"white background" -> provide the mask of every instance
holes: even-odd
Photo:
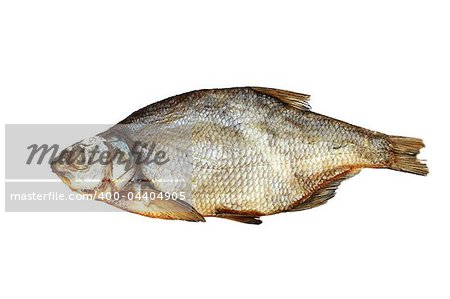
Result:
[[[366,170],[340,187],[335,198],[323,207],[303,212],[264,217],[261,226],[246,225],[218,219],[207,219],[207,223],[191,223],[150,219],[127,213],[0,213],[1,298],[91,298],[160,298],[164,296],[183,298],[270,298],[274,297],[311,298],[450,298],[449,228],[450,224],[448,114],[450,67],[449,10],[445,1],[330,1],[291,2],[283,1],[162,1],[158,4],[147,1],[0,1],[0,82],[1,118],[3,123],[115,123],[137,109],[157,100],[194,89],[253,85],[281,88],[311,94],[314,111],[386,133],[424,138],[427,147],[420,156],[427,159],[431,173],[427,178],[386,170]]]

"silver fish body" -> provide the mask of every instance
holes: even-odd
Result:
[[[248,223],[260,223],[259,217],[282,212],[303,210],[321,205],[333,197],[340,182],[356,174],[363,168],[387,168],[425,175],[428,169],[416,157],[423,145],[421,139],[392,136],[365,129],[331,118],[310,111],[307,95],[282,90],[256,87],[200,90],[172,97],[140,109],[118,124],[99,136],[111,140],[117,139],[128,144],[154,144],[153,152],[163,152],[166,159],[164,164],[142,164],[134,166],[126,177],[126,184],[122,183],[120,189],[109,186],[110,191],[135,193],[144,191],[171,193],[170,205],[156,201],[146,202],[119,200],[111,204],[123,209],[151,217],[200,221],[206,216],[221,217]],[[138,184],[134,178],[138,176],[142,178]]]

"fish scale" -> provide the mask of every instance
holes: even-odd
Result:
[[[194,165],[194,174],[197,184],[193,185],[193,206],[203,214],[208,215],[214,215],[217,210],[233,210],[237,208],[231,204],[229,198],[223,196],[222,191],[229,192],[233,191],[231,195],[235,202],[240,202],[239,207],[241,211],[259,214],[271,214],[286,210],[292,203],[304,197],[329,177],[325,174],[336,168],[346,164],[359,164],[363,162],[356,151],[349,150],[337,156],[329,145],[336,133],[334,127],[321,123],[322,130],[317,130],[318,124],[317,119],[309,117],[302,118],[302,114],[311,113],[294,109],[287,109],[282,105],[275,105],[273,99],[255,93],[251,95],[247,94],[241,97],[233,97],[229,105],[234,108],[233,112],[236,118],[242,120],[240,130],[245,132],[245,143],[240,145],[239,151],[233,151],[231,173],[216,171],[213,176],[204,165]],[[248,111],[247,106],[257,104],[264,108],[264,102],[269,109],[283,109],[284,113],[271,113],[273,117],[269,119],[265,118],[267,114]],[[255,130],[255,124],[272,128],[281,128],[280,134],[272,134],[273,146],[264,143],[268,135],[263,129]],[[224,130],[219,126],[209,126],[208,135],[219,136],[227,140],[235,140],[238,145],[239,137],[223,135]],[[202,157],[215,150],[215,137],[194,153]],[[206,124],[216,124],[215,114],[205,115]],[[240,178],[248,173],[256,174],[257,180],[248,180]],[[254,155],[261,158],[253,165],[248,165],[247,160]],[[268,186],[263,193],[259,190],[258,185]],[[360,132],[355,132],[356,138],[363,138]],[[295,173],[303,174],[296,180]],[[194,140],[202,137],[201,132],[198,137],[194,135]],[[255,144],[255,140],[262,140],[263,142]],[[202,183],[210,188],[201,188]],[[229,159],[223,159],[226,166]],[[321,134],[317,131],[327,132]],[[286,159],[286,163],[281,162]],[[214,177],[214,182],[210,181]]]

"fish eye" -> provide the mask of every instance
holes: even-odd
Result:
[[[72,163],[70,163],[69,167],[73,170],[84,170],[88,168],[88,164],[86,160],[85,151],[86,150],[82,147],[78,145],[73,149],[71,154],[73,155],[72,158],[75,158]]]

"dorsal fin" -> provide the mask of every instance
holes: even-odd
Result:
[[[290,211],[299,211],[314,208],[321,205],[325,204],[328,200],[334,197],[337,189],[342,182],[352,177],[360,172],[360,169],[351,169],[339,175],[323,187],[311,194],[309,198],[305,201],[301,203],[289,210]]]
[[[309,102],[310,95],[303,94],[279,89],[260,87],[249,87],[254,91],[276,98],[289,106],[302,110],[306,110],[307,111],[311,109]]]

